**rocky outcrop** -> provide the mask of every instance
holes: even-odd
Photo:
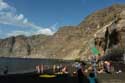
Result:
[[[96,36],[95,41],[96,46],[102,48],[104,52],[105,52],[105,51],[110,49],[110,50],[115,48],[116,50],[116,48],[119,49],[124,49],[125,47],[125,42],[124,44],[125,40],[125,23],[124,25],[125,21],[125,10],[124,10],[118,15],[120,16],[117,16],[115,20],[110,23],[110,25],[109,25],[105,27],[104,26],[105,30],[103,34],[104,35],[100,37],[100,33],[95,34],[99,36]]]
[[[15,43],[15,37],[11,37],[0,41],[0,55],[5,56],[9,56],[12,51],[14,43]]]
[[[45,58],[64,59],[86,59],[90,56],[88,55],[92,55],[91,48],[91,46],[92,48],[95,44],[98,50],[99,48],[100,53],[103,54],[108,49],[116,47],[124,48],[125,46],[124,41],[125,43],[125,11],[125,5],[121,5],[117,4],[107,8],[97,11],[94,13],[90,15],[83,21],[78,25],[76,26],[65,26],[61,28],[52,36],[39,35],[28,37],[22,36],[12,37],[0,40],[0,56],[4,56],[11,57],[9,56],[16,57],[21,57],[40,58]]]
[[[34,51],[34,47],[36,51],[37,50],[39,49],[37,49],[41,42],[42,41],[47,37],[49,36],[39,35],[35,36],[35,35],[31,37],[28,37],[21,35],[20,36],[12,37],[4,39],[0,41],[0,56],[7,57],[23,57],[30,56],[33,51]],[[40,39],[41,38],[43,39]]]

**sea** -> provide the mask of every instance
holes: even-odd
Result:
[[[5,70],[6,70],[7,67],[8,71],[8,74],[12,74],[23,73],[35,72],[36,70],[36,66],[42,64],[43,64],[47,67],[49,68],[50,66],[52,68],[53,65],[67,65],[71,66],[73,63],[73,61],[62,60],[56,59],[39,59],[25,58],[14,58],[0,57],[0,75],[3,75]]]

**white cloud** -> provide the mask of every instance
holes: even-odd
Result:
[[[17,26],[26,27],[30,27],[36,31],[36,32],[33,33],[36,34],[42,34],[49,35],[53,35],[55,31],[53,30],[51,29],[53,28],[44,28],[40,26],[38,26],[33,23],[29,21],[28,20],[23,14],[17,14],[16,8],[15,8],[11,6],[3,0],[0,0],[0,24],[4,24]],[[15,35],[25,34],[25,35],[30,33],[29,31],[28,33],[24,31],[14,31],[6,35],[12,35],[10,36]],[[33,34],[32,31],[31,33]]]
[[[20,31],[19,30],[17,31],[13,31],[7,34],[6,33],[6,37],[14,36],[23,35],[28,36],[42,34],[49,35],[53,35],[55,33],[53,32],[49,29],[45,28],[47,29],[42,29],[38,30],[35,32]],[[0,32],[1,32],[1,31],[0,30]]]
[[[0,0],[0,12],[4,10],[5,12],[5,10],[8,11],[8,10],[11,11],[15,12],[16,10],[16,9],[8,4],[9,3],[4,2],[4,0]]]
[[[28,19],[25,18],[23,22],[24,24],[28,22]]]
[[[44,28],[40,28],[40,27],[29,23],[28,25],[33,27],[37,30],[35,31],[18,31],[20,30],[16,31],[13,31],[7,34],[6,33],[6,37],[14,36],[23,35],[29,36],[32,35],[44,34],[45,35],[52,35],[56,32],[54,31],[53,31],[49,28],[53,28],[55,27],[46,28],[42,29]],[[55,25],[55,24],[54,23],[54,25]]]
[[[15,18],[18,20],[23,20],[24,19],[24,15],[22,14],[19,15]]]
[[[38,30],[36,34],[42,34],[49,35],[53,35],[55,33],[53,31],[48,28],[44,29],[42,29]]]
[[[2,10],[10,7],[9,6],[7,3],[6,3],[2,1],[4,0],[0,0],[0,10]]]
[[[31,35],[31,33],[24,31],[11,31],[13,32],[9,33],[6,35],[7,37],[14,36],[22,35],[29,36]]]

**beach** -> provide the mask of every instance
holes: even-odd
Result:
[[[57,75],[59,76],[49,78],[45,77],[40,77],[40,74],[32,73],[27,73],[23,74],[18,74],[8,75],[0,76],[0,83],[78,83],[77,78],[76,76],[64,75]],[[125,73],[121,73],[117,74],[100,74],[97,76],[99,81],[99,83],[124,83],[125,81],[124,76],[125,78]]]

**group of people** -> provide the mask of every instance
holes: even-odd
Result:
[[[38,65],[36,67],[37,74],[38,73],[40,74],[44,72],[44,65],[42,64]]]
[[[75,74],[78,78],[78,83],[98,83],[97,74],[98,73],[111,73],[112,71],[112,63],[109,61],[100,61],[98,62],[97,60],[93,60],[96,62],[92,62],[90,66],[90,64],[88,65],[84,62],[77,63],[77,65],[73,66],[77,68],[76,70],[75,68]],[[51,68],[53,72],[54,73],[58,72],[62,72],[63,74],[67,74],[68,73],[68,69],[66,65],[53,65]],[[45,69],[44,70],[44,66],[42,63],[41,65],[37,65],[36,68],[38,73],[43,73]]]
[[[41,64],[39,65],[37,65],[36,68],[37,73],[41,74],[48,70],[49,70],[53,73],[62,72],[60,73],[67,74],[68,73],[67,66],[65,65],[55,65],[55,64],[51,66],[50,65],[48,69],[47,66],[48,65]]]
[[[78,81],[79,83],[98,83],[94,70],[91,69],[91,71],[89,72],[89,75],[88,75],[88,72],[86,72],[86,63],[83,62],[81,63],[80,63],[79,67],[78,67],[76,72],[77,74],[76,74],[78,78]],[[56,71],[58,72],[62,72],[63,74],[67,74],[68,73],[67,66],[66,65],[58,66],[58,65],[53,65],[52,68],[54,74]],[[44,72],[45,69],[44,69],[45,67],[44,67],[45,65],[42,64],[36,66],[36,69],[38,73],[42,74]],[[58,70],[58,71],[57,71]]]
[[[99,61],[95,62],[97,64],[92,63],[89,67],[86,67],[86,64],[84,62],[80,64],[80,66],[78,70],[77,69],[78,82],[81,83],[98,83],[99,82],[97,78],[97,73],[106,73],[110,74],[114,72],[115,72],[115,68],[114,70],[113,63],[110,61],[102,61],[98,62]],[[122,72],[120,69],[116,71],[116,73],[121,73]]]
[[[98,83],[98,81],[95,73],[93,69],[90,71],[88,75],[87,74],[85,70],[86,70],[85,66],[86,68],[86,65],[83,61],[80,65],[80,67],[77,71],[78,83]]]
[[[110,73],[108,74],[115,72],[114,66],[112,61],[106,60],[101,60],[101,56],[99,55],[100,56],[95,56],[90,59],[91,64],[94,66],[95,66],[95,67],[97,70],[96,69],[97,73]]]

